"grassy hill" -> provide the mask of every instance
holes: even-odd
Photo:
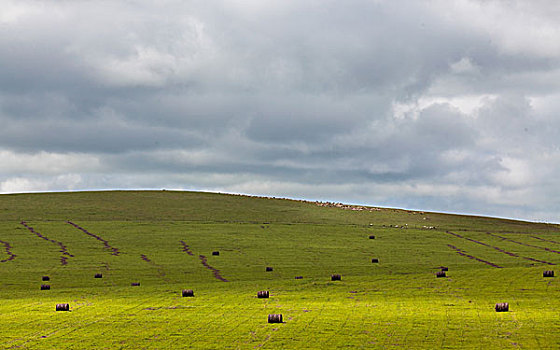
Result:
[[[0,195],[0,344],[5,348],[41,349],[112,348],[134,349],[191,348],[419,348],[493,348],[560,349],[560,285],[557,277],[543,278],[543,270],[555,270],[560,261],[560,226],[546,224],[380,208],[359,211],[299,201],[207,193],[163,191],[120,191]],[[267,324],[267,314],[283,314],[283,324]],[[493,307],[497,302],[509,302],[510,312],[496,313]],[[56,303],[69,303],[71,312],[55,312]],[[446,278],[436,278],[435,273],[444,266],[449,268]],[[182,298],[181,289],[194,289],[194,298]],[[257,299],[259,290],[270,290],[270,299]],[[330,281],[333,273],[341,274],[341,281]],[[51,290],[40,290],[41,284],[49,284]]]

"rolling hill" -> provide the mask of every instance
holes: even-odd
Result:
[[[365,207],[211,193],[162,191],[112,191],[0,195],[0,342],[3,348],[34,349],[118,348],[123,349],[201,348],[205,349],[242,348],[411,348],[560,349],[560,286],[557,266],[560,262],[560,226],[501,219]],[[284,323],[267,323],[268,314],[282,314]],[[495,312],[495,303],[508,302],[508,312]],[[69,303],[70,312],[55,311],[56,304]],[[195,297],[181,297],[182,289],[192,289]],[[257,298],[257,291],[269,291],[270,298]],[[543,271],[555,271],[555,277],[543,277]],[[332,274],[341,274],[341,281],[330,280]],[[435,277],[443,269],[446,277]]]

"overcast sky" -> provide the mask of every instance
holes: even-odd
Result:
[[[97,189],[178,189],[216,191],[333,201],[426,210],[469,213],[560,223],[560,2],[556,0],[483,0],[386,1],[364,0],[249,0],[57,1],[0,0],[0,193]]]

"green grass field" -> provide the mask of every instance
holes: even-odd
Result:
[[[544,270],[555,270],[556,277],[560,272],[560,226],[556,225],[390,209],[356,211],[318,206],[307,202],[205,193],[162,191],[123,191],[5,195],[0,195],[0,346],[7,349],[65,349],[264,348],[293,349],[313,348],[422,349],[446,348],[465,349],[560,349],[560,278],[543,278]],[[284,324],[267,324],[267,315],[282,313]],[[494,312],[495,303],[509,302],[509,312]],[[70,312],[55,312],[56,303],[70,303]],[[434,277],[442,265],[449,268],[446,279]],[[181,289],[194,289],[194,298],[182,298]],[[259,290],[270,290],[270,299],[257,299]],[[342,274],[342,281],[330,281],[333,273]],[[41,284],[49,284],[52,290],[40,290]],[[47,283],[40,280],[45,274],[51,278]],[[206,256],[207,266],[203,266],[201,256]],[[95,273],[102,273],[104,278],[94,278]]]

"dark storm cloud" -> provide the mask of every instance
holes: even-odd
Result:
[[[409,1],[389,2],[369,0],[335,1],[131,1],[6,1],[0,15],[0,192],[108,188],[185,188],[335,200],[433,210],[457,211],[558,221],[559,202],[553,198],[560,185],[555,176],[560,169],[559,130],[560,33],[557,22],[560,6],[554,1]]]

